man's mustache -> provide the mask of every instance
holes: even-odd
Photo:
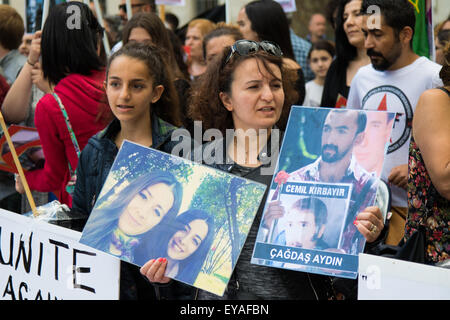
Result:
[[[336,145],[330,144],[325,144],[322,149],[324,152],[326,149],[330,149],[336,153],[338,152],[338,147]]]
[[[370,56],[374,56],[383,57],[383,55],[381,53],[377,52],[372,49],[368,49],[367,51],[367,55]]]

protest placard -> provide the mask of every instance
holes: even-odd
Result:
[[[450,269],[395,259],[360,253],[359,258],[358,297],[358,300],[450,300]]]
[[[104,253],[86,246],[79,243],[80,233],[35,219],[0,209],[0,300],[117,300],[119,296],[119,260]]]
[[[164,5],[181,6],[185,6],[186,3],[185,0],[156,0],[156,5]]]
[[[293,12],[297,11],[296,5],[296,1],[294,0],[276,0],[282,7],[283,9],[286,13]]]
[[[28,171],[34,169],[42,168],[44,163],[44,156],[41,145],[39,135],[36,128],[12,125],[8,128],[8,132],[14,145],[18,157],[24,171]],[[0,170],[14,173],[18,173],[13,157],[5,136],[1,132],[0,145]]]
[[[382,167],[392,125],[393,114],[376,111],[343,110],[322,108],[293,107],[290,116],[273,181],[267,200],[254,249],[252,263],[269,266],[348,278],[357,278],[358,254],[364,249],[365,239],[359,232],[354,224],[357,214],[374,203],[381,171],[378,167]],[[358,158],[357,153],[369,152],[369,159],[376,159],[375,164],[363,161],[365,157]],[[367,139],[372,136],[383,141],[379,144],[367,146]],[[283,212],[282,216],[273,217],[276,212]]]
[[[116,256],[125,261],[141,266],[152,259],[165,258],[168,262],[166,276],[218,295],[223,295],[266,189],[265,185],[253,182],[249,180],[127,141],[125,141],[120,149],[93,210],[84,229],[80,242]]]

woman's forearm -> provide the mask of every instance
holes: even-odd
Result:
[[[27,118],[29,111],[29,105],[31,96],[32,82],[31,73],[32,67],[29,63],[25,63],[19,75],[15,81],[11,86],[4,100],[1,111],[6,121],[10,123],[19,123],[23,121]]]

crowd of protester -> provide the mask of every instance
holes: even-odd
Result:
[[[408,132],[401,146],[387,155],[381,177],[390,187],[392,194],[392,211],[384,222],[379,207],[364,208],[359,214],[360,224],[356,228],[367,241],[366,252],[374,253],[370,244],[400,245],[422,226],[427,229],[426,264],[441,264],[449,258],[450,242],[450,17],[437,26],[435,32],[435,59],[420,57],[411,49],[416,22],[413,8],[408,0],[330,0],[327,8],[311,16],[306,39],[300,37],[290,28],[290,20],[278,2],[270,0],[252,0],[240,10],[236,24],[217,23],[204,18],[189,21],[184,38],[177,34],[179,21],[175,15],[167,12],[163,23],[152,0],[131,0],[132,17],[129,21],[124,0],[118,17],[105,17],[103,29],[92,9],[80,2],[69,3],[78,6],[81,14],[81,28],[63,28],[68,17],[67,3],[52,6],[42,31],[31,34],[25,33],[23,20],[14,8],[0,4],[0,99],[1,111],[7,123],[37,127],[45,157],[43,168],[25,173],[26,179],[38,206],[56,198],[87,218],[91,212],[120,146],[125,139],[170,153],[174,146],[169,134],[177,128],[185,128],[194,139],[194,121],[201,121],[203,130],[215,128],[225,135],[226,129],[286,129],[291,105],[333,108],[374,109],[365,105],[368,92],[382,86],[395,86],[402,89],[411,106],[411,116],[395,129],[398,135]],[[266,199],[264,197],[223,299],[355,299],[355,282],[339,282],[331,277],[249,264]],[[123,261],[121,265],[121,299],[217,299],[215,295],[188,286],[164,276],[167,260],[150,260],[140,269]],[[19,213],[29,212],[22,181],[10,173],[0,172],[0,208]],[[271,186],[272,176],[260,174],[264,165],[258,157],[264,146],[257,150],[237,150],[242,153],[257,155],[255,159],[232,159],[232,167],[214,163],[213,167]],[[381,7],[381,26],[369,29],[367,8],[373,5]],[[272,104],[273,111],[262,116],[256,109],[261,102]],[[107,36],[113,50],[108,57],[102,49],[102,38]],[[206,141],[202,147],[223,144],[224,150],[230,150],[223,140]],[[327,24],[335,33],[331,40],[326,35]],[[365,224],[371,222],[379,227],[367,232]],[[256,88],[246,89],[246,82],[258,82]],[[399,112],[384,106],[377,109]]]

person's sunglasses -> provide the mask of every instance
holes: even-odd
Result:
[[[249,40],[237,40],[231,47],[231,51],[225,61],[224,66],[228,63],[235,53],[239,54],[241,56],[249,55],[258,51],[261,50],[269,54],[279,57],[283,56],[282,51],[278,44],[270,41],[265,41],[257,42]]]
[[[126,14],[127,12],[126,4],[122,4],[118,6],[119,10],[123,10]],[[132,4],[131,6],[132,8],[144,6],[146,5],[145,3],[141,3],[139,4]]]

